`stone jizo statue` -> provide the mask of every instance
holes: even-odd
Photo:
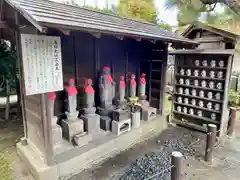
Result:
[[[119,87],[119,100],[120,104],[123,102],[125,102],[125,89],[126,85],[124,76],[120,76]]]
[[[146,74],[144,73],[143,72],[140,76],[140,81],[139,94],[141,99],[145,100],[146,98]]]
[[[113,100],[115,96],[115,82],[114,82],[110,73],[110,68],[107,66],[106,65],[103,69],[103,73],[100,78],[99,84],[100,94],[101,104],[102,108],[106,109],[112,106]]]
[[[56,96],[55,92],[49,92],[48,94],[49,104],[49,108],[51,120],[51,124],[53,128],[54,127],[57,125],[57,118],[58,117],[54,116],[54,108]]]
[[[136,76],[133,74],[131,74],[130,79],[130,97],[135,97],[136,95],[136,79],[135,81]]]
[[[68,83],[68,87],[67,85],[66,90],[68,98],[68,112],[67,110],[66,114],[69,120],[69,118],[77,118],[78,114],[78,111],[76,110],[77,106],[77,94],[78,92],[75,86],[75,80],[73,79],[69,79]]]
[[[94,114],[96,110],[95,106],[94,108],[95,104],[95,92],[92,86],[92,80],[90,79],[86,79],[84,88],[85,96],[85,106],[84,110],[85,114]]]

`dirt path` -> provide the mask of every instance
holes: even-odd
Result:
[[[15,149],[16,142],[18,142],[21,136],[22,138],[23,134],[23,128],[20,121],[13,121],[15,122],[5,124],[7,123],[0,122],[0,179],[3,180],[11,180],[12,178],[12,162],[14,162],[16,160],[17,156]]]

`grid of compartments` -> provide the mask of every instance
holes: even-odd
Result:
[[[191,58],[181,62],[181,58],[176,64],[175,77],[175,83],[173,101],[173,108],[174,120],[182,123],[186,120],[190,126],[192,122],[192,125],[199,130],[206,131],[206,124],[212,123],[220,125],[222,110],[224,92],[225,80],[227,68],[227,59],[220,59],[216,58],[212,59],[197,59]]]

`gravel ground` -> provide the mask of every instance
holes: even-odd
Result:
[[[166,130],[158,137],[154,139],[146,141],[142,144],[135,147],[127,151],[122,153],[117,157],[111,159],[107,161],[98,167],[95,167],[89,170],[83,171],[82,173],[69,177],[63,177],[59,180],[169,180],[171,165],[171,153],[174,151],[179,151],[183,154],[185,159],[196,159],[201,158],[202,154],[200,153],[204,152],[205,136],[204,134],[196,132],[192,132],[184,128],[178,127],[171,127]]]
[[[121,153],[115,157],[109,159],[105,162],[101,164],[93,166],[91,169],[85,170],[81,173],[59,178],[62,180],[152,180],[156,179],[161,180],[170,180],[169,176],[170,162],[170,156],[173,151],[181,151],[184,155],[184,167],[183,180],[240,180],[240,121],[237,121],[234,138],[224,137],[222,141],[216,146],[213,155],[213,163],[209,164],[204,162],[203,158],[205,146],[205,135],[182,128],[178,127],[171,127],[155,138],[144,142],[126,151]],[[11,163],[5,168],[0,169],[0,180],[10,180],[10,176],[6,176],[10,169],[10,164],[13,164],[13,172],[12,176],[14,180],[28,180],[32,179],[24,164],[21,163],[14,152],[14,147],[7,150],[11,157],[8,162]],[[4,142],[0,143],[0,149],[5,148],[14,143],[18,137],[21,131],[17,131],[18,128],[22,130],[22,126],[17,126],[16,130],[6,131],[3,129],[0,130],[1,137],[5,139]],[[10,138],[13,132],[17,132],[14,138]],[[9,137],[9,141],[5,140]],[[10,161],[16,158],[13,162]]]
[[[199,151],[198,151],[201,139],[200,138],[204,139],[201,133],[193,133],[188,130],[181,128],[177,127],[175,128],[170,128],[164,132],[161,136],[165,139],[162,143],[161,139],[157,141],[158,145],[157,149],[153,152],[145,154],[145,156],[139,159],[124,171],[124,174],[120,178],[120,180],[143,180],[147,179],[156,180],[165,180],[169,179],[170,172],[171,166],[171,153],[174,151],[178,151],[183,154],[185,159],[194,158],[199,158],[201,155]]]

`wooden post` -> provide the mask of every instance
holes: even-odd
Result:
[[[46,164],[50,166],[54,165],[53,154],[54,156],[53,148],[53,144],[52,140],[53,136],[51,126],[52,126],[51,121],[51,114],[49,106],[49,103],[48,94],[46,93],[42,94],[41,95],[41,110],[42,114],[41,114],[43,121],[43,126],[44,142],[45,154],[46,158],[45,160]]]
[[[182,180],[182,176],[183,162],[183,156],[180,152],[174,151],[176,152],[172,152],[172,156],[171,165],[172,165],[171,172],[171,180]]]
[[[19,78],[18,76],[19,81],[19,85],[20,91],[18,95],[19,100],[21,104],[21,118],[23,123],[24,131],[24,136],[27,140],[28,136],[28,133],[26,117],[25,106],[25,102],[24,83],[25,79],[24,81],[23,67],[22,52],[21,41],[20,32],[19,25],[20,27],[19,20],[19,16],[18,12],[15,12],[15,25],[19,28],[14,32],[15,34],[16,47],[17,59],[17,67],[19,71]]]
[[[228,136],[232,136],[234,131],[235,121],[236,123],[236,115],[237,109],[233,107],[231,107],[230,110],[230,118],[228,122],[227,134]]]
[[[161,67],[161,75],[160,80],[161,78],[160,87],[160,93],[159,110],[159,114],[162,115],[164,114],[164,107],[166,102],[165,101],[165,92],[166,84],[166,80],[167,74],[166,76],[167,71],[168,57],[168,44],[165,44],[163,48],[162,60]]]
[[[10,89],[9,80],[6,80],[6,100],[5,115],[5,119],[6,121],[9,120],[9,116],[10,106]]]
[[[210,162],[212,161],[212,156],[213,148],[215,144],[216,140],[217,126],[214,124],[208,124],[207,142],[206,143],[205,157],[205,161]]]
[[[152,61],[150,61],[149,68],[149,82],[148,80],[149,84],[148,83],[149,87],[149,93],[148,98],[149,96],[149,102],[151,106],[152,102],[151,104],[152,97],[151,94],[152,96],[151,92],[152,94]]]

